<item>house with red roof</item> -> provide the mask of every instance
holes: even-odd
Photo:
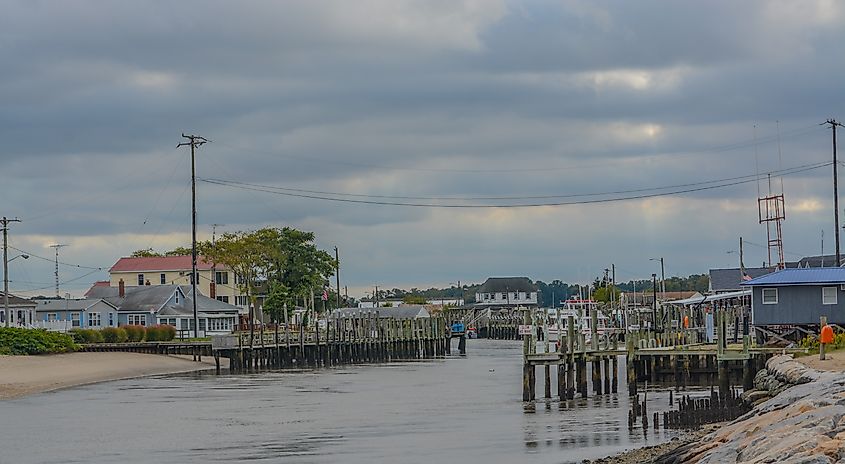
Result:
[[[110,277],[108,287],[118,287],[121,279],[126,287],[166,285],[191,285],[192,256],[188,255],[144,257],[122,257],[109,269]],[[249,307],[246,295],[239,290],[234,273],[224,265],[216,264],[207,261],[202,257],[198,257],[197,264],[197,288],[200,294],[222,302],[245,308]],[[98,281],[91,290],[104,284]]]

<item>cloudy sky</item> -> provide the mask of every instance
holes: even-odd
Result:
[[[198,153],[197,176],[229,184],[198,183],[200,238],[210,238],[213,223],[223,232],[285,225],[316,232],[320,248],[340,247],[343,281],[357,297],[374,284],[390,288],[479,282],[488,276],[523,275],[542,280],[588,281],[614,262],[619,280],[649,276],[660,267],[648,258],[664,256],[667,275],[685,275],[737,264],[738,237],[746,238],[746,265],[760,265],[765,258],[765,235],[757,220],[757,191],[768,192],[768,182],[754,183],[754,175],[773,172],[772,190],[786,194],[787,220],[782,224],[787,258],[820,253],[822,230],[826,252],[833,252],[832,175],[830,130],[819,124],[831,117],[845,118],[845,4],[832,0],[738,2],[395,0],[242,2],[186,1],[3,1],[0,21],[0,156],[2,160],[2,215],[22,219],[10,228],[11,252],[35,255],[10,262],[11,290],[24,294],[53,293],[52,244],[61,243],[60,290],[80,294],[120,257],[142,248],[167,249],[190,242],[190,158],[188,150],[175,148],[183,131],[212,139]],[[484,208],[443,208],[340,202],[279,193],[384,203],[488,206]],[[529,203],[566,205],[513,208],[488,207]]]

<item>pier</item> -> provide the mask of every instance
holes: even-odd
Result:
[[[534,309],[523,309],[524,317],[520,332],[524,332],[523,341],[523,381],[522,396],[524,401],[536,400],[537,367],[543,367],[543,398],[552,398],[555,383],[556,396],[563,400],[594,395],[617,393],[619,388],[620,363],[624,362],[625,379],[629,396],[638,398],[638,384],[646,382],[652,385],[674,386],[675,391],[686,390],[688,385],[716,386],[723,403],[734,395],[732,385],[741,386],[745,389],[752,389],[754,376],[770,356],[786,351],[801,351],[779,348],[752,346],[750,334],[742,334],[740,344],[729,344],[729,315],[727,311],[716,311],[716,343],[706,343],[699,329],[685,328],[683,324],[668,325],[661,330],[628,330],[609,328],[600,333],[598,327],[598,309],[592,309],[589,338],[578,326],[576,318],[570,315],[565,321],[558,319],[551,334],[548,313]],[[667,316],[671,319],[682,321],[687,314],[682,310],[666,308]],[[557,379],[552,381],[554,370]]]

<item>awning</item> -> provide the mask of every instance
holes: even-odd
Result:
[[[751,289],[719,294],[708,295],[704,297],[689,298],[680,300],[669,301],[665,303],[686,306],[700,304],[729,299],[742,297],[751,295]]]

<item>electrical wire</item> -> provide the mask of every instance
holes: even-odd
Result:
[[[79,264],[66,263],[61,261],[57,261],[59,265],[63,265],[69,267],[84,269],[89,269],[97,271],[105,270],[105,267],[97,267],[87,266]],[[13,246],[9,245],[9,248],[13,249],[19,252],[24,253],[30,256],[52,263],[56,262],[54,259],[41,256],[31,252],[17,248]]]
[[[457,196],[400,196],[345,193],[280,187],[249,183],[223,179],[208,179],[200,178],[199,180],[213,183],[270,189],[289,192],[348,197],[389,199],[416,200],[440,200],[447,201],[462,200],[523,200],[538,199],[571,198],[633,193],[664,190],[704,185],[744,179],[759,178],[759,174],[742,176],[690,183],[644,188],[614,191],[576,194],[526,196],[477,196],[473,197]],[[801,165],[786,169],[781,169],[767,173],[775,175],[790,172],[796,169],[811,167],[820,167],[832,164],[828,162],[823,162]]]
[[[275,187],[256,184],[245,184],[219,180],[199,179],[203,182],[237,189],[270,193],[283,196],[338,202],[375,205],[438,208],[518,208],[558,206],[605,203],[629,200],[644,199],[710,190],[728,187],[757,181],[759,175],[744,179],[731,182],[726,181],[714,185],[638,195],[624,196],[609,198],[555,202],[545,202],[514,204],[457,204],[416,203],[385,201],[365,200],[349,198],[338,198],[317,194],[295,193],[280,191]],[[799,168],[781,171],[781,175],[795,174],[831,165],[831,161]],[[613,193],[606,193],[603,195],[613,195]],[[449,200],[458,200],[456,197]],[[338,196],[343,194],[333,194]]]

